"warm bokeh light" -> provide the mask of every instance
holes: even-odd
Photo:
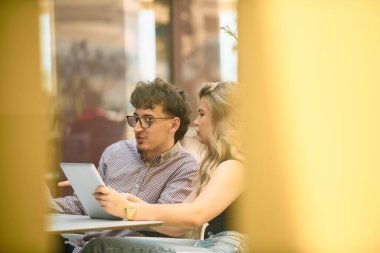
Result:
[[[47,160],[48,106],[44,87],[41,76],[39,29],[39,20],[40,10],[38,1],[1,1],[0,6],[0,50],[1,54],[0,63],[0,155],[0,176],[2,180],[0,187],[2,195],[0,214],[0,252],[23,252],[38,253],[49,252],[45,230],[45,210],[42,174],[47,168]]]
[[[367,0],[327,1],[314,0],[306,1],[271,0],[267,1],[239,0],[238,7],[239,41],[238,45],[239,63],[239,82],[246,87],[241,99],[247,104],[245,136],[248,153],[249,187],[246,205],[241,208],[244,221],[250,237],[250,252],[363,253],[380,253],[380,187],[377,181],[380,177],[378,153],[380,149],[380,77],[378,69],[380,58],[380,2]],[[11,1],[7,0],[0,3],[0,84],[0,175],[3,180],[0,189],[2,193],[0,223],[1,252],[49,252],[44,217],[45,208],[42,175],[48,169],[51,149],[47,146],[50,135],[48,116],[50,108],[46,92],[54,92],[54,87],[48,86],[44,79],[55,78],[41,75],[41,69],[54,69],[54,64],[41,60],[40,28],[48,30],[50,21],[45,16],[40,20],[39,0]],[[207,9],[201,1],[194,1],[194,9],[188,8],[184,2],[171,1],[180,12],[173,13],[173,18],[177,23],[173,30],[177,33],[174,41],[185,41],[180,46],[176,44],[176,52],[174,80],[179,83],[192,84],[207,79],[216,79],[220,76],[218,61],[218,44],[213,41],[206,48],[209,33],[218,38],[216,2]],[[183,33],[189,23],[194,36]],[[212,22],[206,24],[207,10],[212,14]],[[202,24],[209,30],[195,30],[196,24]],[[191,92],[196,86],[183,86]],[[153,5],[149,1],[144,7],[149,8]],[[123,45],[122,39],[113,41]],[[163,40],[158,45],[168,44]]]
[[[380,252],[380,201],[379,194],[380,162],[377,154],[380,149],[380,77],[378,69],[380,56],[380,3],[372,1],[243,1],[239,2],[239,81],[246,86],[244,98],[248,105],[248,129],[246,133],[249,149],[250,188],[245,220],[251,235],[251,252],[306,252],[311,253]]]

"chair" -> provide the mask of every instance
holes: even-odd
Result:
[[[209,224],[210,223],[205,223],[205,225],[204,223],[200,229],[199,227],[199,237],[197,238],[193,238],[193,231],[195,230],[191,230],[186,233],[183,235],[177,238],[187,239],[204,240],[205,236],[205,232],[207,227]]]
[[[204,240],[205,234],[206,229],[209,224],[210,223],[207,223],[203,224],[201,229],[200,234],[199,240]]]

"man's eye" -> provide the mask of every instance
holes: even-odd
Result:
[[[149,123],[152,121],[152,118],[147,117],[143,117],[141,118],[144,122]]]

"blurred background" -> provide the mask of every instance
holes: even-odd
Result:
[[[212,0],[172,1],[166,0],[153,1],[123,0],[89,0],[79,1],[63,0],[47,1],[39,1],[42,9],[40,20],[42,64],[46,88],[52,111],[51,141],[54,148],[51,152],[51,172],[46,177],[52,188],[60,180],[64,179],[58,165],[59,161],[72,162],[90,162],[98,165],[99,159],[105,148],[118,140],[134,138],[133,129],[126,126],[125,115],[134,113],[128,99],[138,81],[154,80],[157,76],[171,83],[188,93],[192,110],[192,119],[195,119],[197,108],[197,91],[205,81],[237,80],[237,40],[221,28],[229,28],[237,30],[236,0]],[[198,143],[195,138],[195,132],[191,126],[189,132],[181,143],[198,157]],[[58,195],[71,194],[71,189],[59,189]]]
[[[380,143],[380,2],[371,0],[335,0],[325,1],[269,0],[265,1],[177,0],[134,1],[130,0],[2,0],[0,4],[0,171],[2,198],[0,202],[0,252],[56,252],[46,232],[44,182],[49,184],[55,195],[69,193],[56,191],[56,182],[62,179],[58,164],[61,160],[98,163],[99,153],[109,144],[122,138],[134,138],[131,130],[125,125],[124,116],[132,111],[127,99],[137,81],[160,77],[173,83],[189,93],[194,113],[196,106],[196,91],[204,81],[237,80],[242,84],[245,119],[242,128],[247,155],[248,187],[245,201],[237,213],[249,237],[250,252],[343,253],[380,253],[380,161],[379,157]],[[182,144],[194,154],[199,155],[192,128]],[[238,44],[235,37],[238,26]]]

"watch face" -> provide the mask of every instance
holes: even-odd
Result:
[[[134,215],[135,215],[137,210],[135,206],[131,206],[130,209],[131,214]]]
[[[137,207],[133,204],[130,204],[127,208],[127,218],[130,220],[132,220],[134,217],[137,211]]]

